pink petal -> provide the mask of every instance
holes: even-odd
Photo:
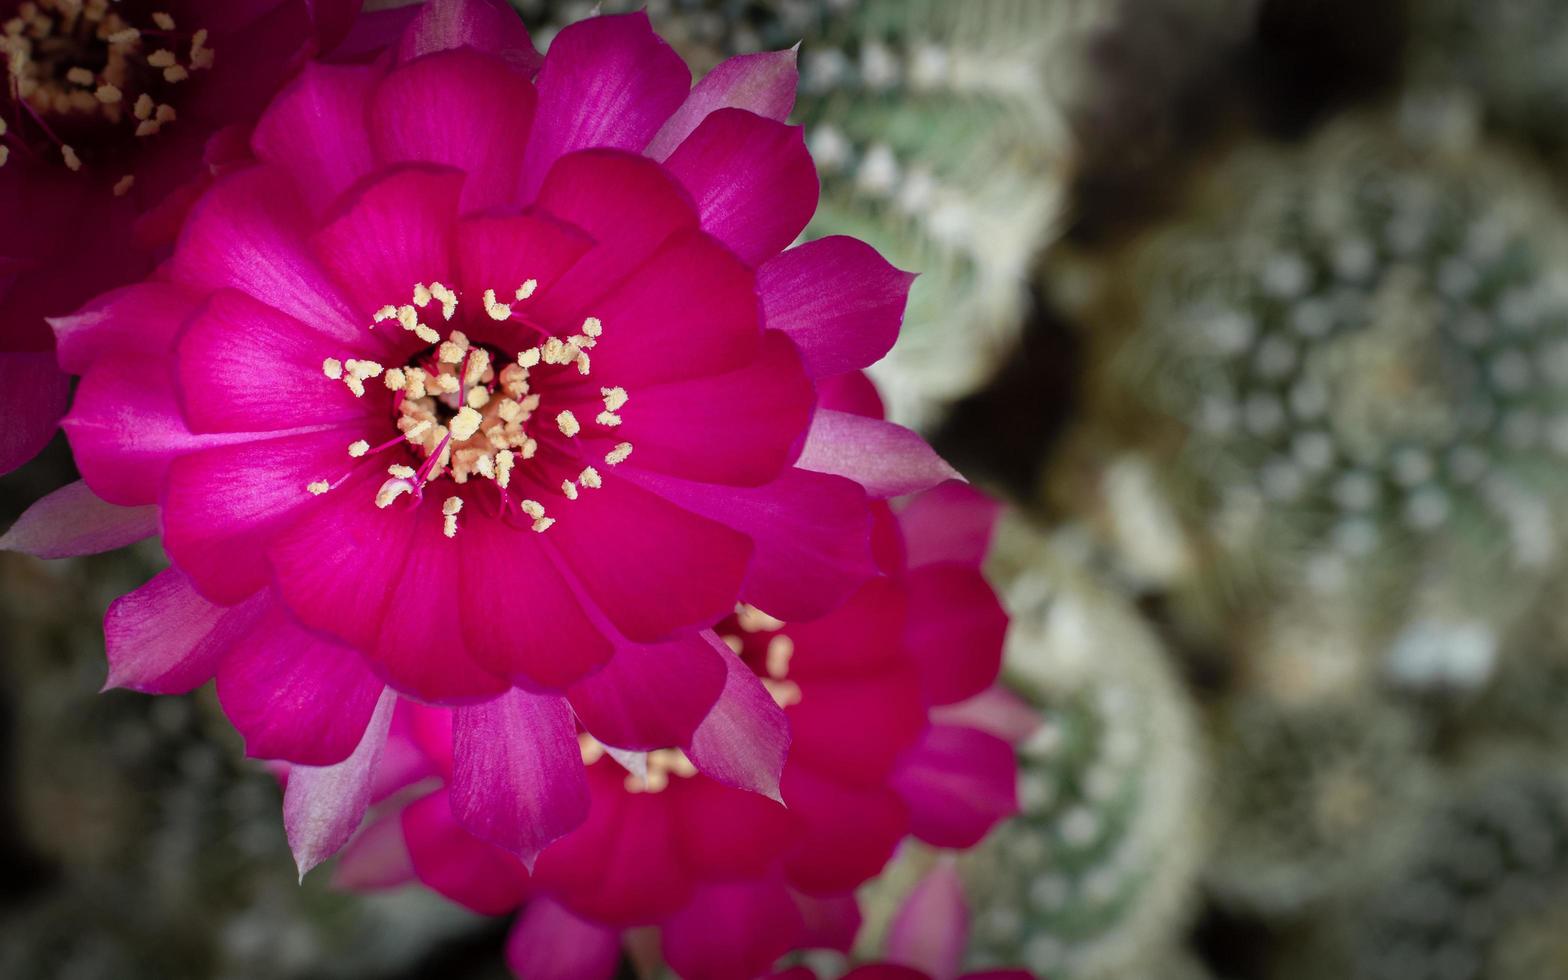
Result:
[[[373,143],[383,160],[433,163],[453,167],[467,174],[462,193],[462,209],[469,211],[517,201],[518,166],[534,119],[536,94],[528,79],[499,60],[470,50],[460,49],[431,54],[398,67],[380,83],[373,98],[370,121]]]
[[[573,718],[565,698],[514,689],[490,701],[454,710],[454,769],[451,786],[453,813],[467,831],[512,853],[530,867],[543,847],[578,826],[587,816],[589,800]]]
[[[191,318],[178,339],[174,369],[184,417],[193,432],[263,432],[349,421],[369,415],[374,409],[362,399],[356,399],[346,386],[323,375],[323,360],[344,354],[339,343],[272,307],[234,290],[220,290]],[[294,397],[280,397],[280,392],[292,392]]]
[[[897,339],[914,275],[896,269],[870,246],[854,238],[833,236],[806,243],[769,258],[758,270],[758,286],[767,327],[784,331],[798,345],[809,372],[818,379],[866,367],[885,355]]]
[[[633,466],[695,481],[757,488],[777,478],[788,467],[811,420],[815,396],[792,344],[779,333],[767,333],[757,357],[747,366],[723,374],[636,388],[623,416],[624,422],[609,435],[634,445]]]
[[[381,756],[397,697],[390,688],[382,693],[359,745],[349,757],[337,764],[325,767],[294,766],[290,769],[284,793],[284,820],[287,837],[302,879],[305,874],[341,848],[360,826],[370,802],[374,777]]]
[[[705,775],[724,785],[760,794],[770,799],[780,800],[780,778],[790,746],[790,730],[785,715],[754,673],[710,631],[703,636],[726,658],[727,674],[724,689],[715,705],[693,736],[686,753],[694,765]]]
[[[401,39],[398,49],[398,61],[410,61],[422,55],[465,47],[499,56],[515,69],[531,77],[543,63],[543,58],[536,52],[526,28],[515,10],[499,0],[444,0],[423,6]]]
[[[4,392],[0,407],[4,417],[4,425],[0,427],[0,474],[11,471],[37,455],[52,438],[69,401],[70,380],[59,368],[52,353],[0,352],[0,392]]]
[[[671,968],[685,980],[732,980],[739,977],[754,977],[767,972],[774,961],[793,948],[805,925],[784,884],[776,876],[757,881],[711,885],[698,890],[686,907],[664,921],[661,948]]]
[[[494,289],[502,302],[512,303],[516,290],[531,279],[546,293],[595,244],[591,238],[578,228],[539,211],[516,214],[470,216],[459,222],[456,238],[461,295],[481,298],[486,289]],[[520,349],[538,342],[536,331],[518,320],[505,325],[495,324],[489,328],[496,331],[491,342]],[[511,326],[511,337],[501,331]]]
[[[908,895],[891,924],[885,944],[889,961],[925,971],[933,980],[955,980],[960,970],[968,940],[968,910],[955,862],[945,857],[934,866]]]
[[[536,124],[524,160],[523,190],[525,198],[538,190],[555,161],[572,151],[596,147],[641,152],[691,92],[691,76],[682,58],[654,33],[645,12],[593,17],[568,26],[553,39],[538,78],[539,104]]]
[[[978,567],[985,559],[1001,508],[998,502],[966,483],[959,481],[950,481],[910,498],[897,515],[905,540],[908,564],[912,568],[939,562],[956,562]]]
[[[399,814],[388,814],[371,822],[340,851],[332,873],[332,885],[335,889],[365,892],[389,889],[413,882],[416,876],[404,837]]]
[[[626,774],[615,766],[601,763],[590,774],[595,784],[593,809],[607,811],[605,820],[590,819],[583,829],[589,831],[589,838],[559,854],[555,853],[575,837],[570,835],[546,853],[539,866],[539,884],[552,888],[556,897],[580,915],[608,925],[629,926],[654,922],[686,904],[693,887],[693,875],[674,846],[676,810],[664,796],[685,787],[671,786],[660,794],[628,793],[623,787]],[[590,847],[598,852],[596,858],[585,862],[581,856]]]
[[[158,500],[172,459],[180,454],[204,448],[248,441],[253,436],[241,434],[195,436],[189,432],[179,409],[166,362],[157,358],[116,356],[98,360],[80,382],[72,408],[62,424],[83,478],[96,494],[111,503],[127,506],[150,505]]]
[[[619,931],[583,920],[560,905],[547,899],[535,899],[526,906],[511,930],[506,943],[507,964],[517,977],[541,980],[608,980],[615,976],[620,958]]]
[[[376,166],[366,124],[369,97],[381,72],[373,68],[361,66],[327,66],[312,62],[305,66],[297,80],[276,97],[256,125],[249,142],[257,157],[288,173],[312,214],[325,212],[335,199]]]
[[[754,266],[778,254],[800,234],[816,209],[819,192],[818,174],[805,145],[802,127],[791,127],[740,108],[713,111],[669,157],[665,165],[693,197],[704,229],[734,250],[747,263]]]
[[[793,640],[794,652],[789,662],[789,677],[804,684],[814,685],[820,681],[878,679],[891,674],[912,673],[904,653],[901,630],[907,614],[907,604],[902,590],[892,579],[881,577],[868,581],[838,609],[816,620],[789,623],[783,632]]]
[[[762,339],[752,273],[718,242],[698,231],[672,235],[652,256],[616,288],[593,305],[592,311],[604,324],[605,338],[593,352],[593,375],[627,387],[635,398],[648,386],[738,370],[755,361]],[[639,409],[629,407],[626,417],[629,423]],[[680,316],[672,317],[667,312],[679,308]],[[671,357],[669,351],[680,349],[680,357]]]
[[[889,498],[922,491],[948,479],[962,479],[919,435],[899,425],[857,415],[818,409],[797,464],[804,469],[844,476],[861,484],[872,497]]]
[[[677,848],[682,861],[699,880],[723,880],[761,877],[769,871],[794,839],[794,816],[778,801],[750,792],[724,786],[704,777],[678,781],[665,793],[677,813],[674,823]]]
[[[882,400],[873,381],[862,371],[853,371],[817,379],[819,408],[832,410],[884,420],[886,413]],[[764,294],[765,307],[768,301]]]
[[[792,48],[782,51],[753,53],[729,58],[721,62],[694,87],[680,107],[663,126],[645,150],[646,155],[655,160],[664,160],[712,113],[723,108],[745,109],[766,118],[782,122],[793,108],[798,81],[797,50]]]
[[[169,465],[163,500],[164,545],[173,560],[190,575],[204,594],[220,602],[238,602],[268,582],[268,571],[262,559],[263,549],[280,527],[299,517],[302,511],[324,507],[331,497],[317,497],[305,489],[313,481],[332,478],[349,469],[346,447],[362,434],[355,428],[337,428],[237,443],[181,455]]]
[[[510,688],[509,680],[477,663],[465,641],[467,625],[431,611],[462,609],[463,549],[442,534],[441,497],[432,493],[419,503],[377,509],[373,497],[385,474],[373,469],[330,492],[273,537],[266,551],[282,596],[303,624],[355,646],[369,658],[373,670],[398,689],[427,702],[451,704],[492,697]]]
[[[973,729],[933,724],[920,742],[901,759],[890,783],[909,804],[912,833],[938,847],[965,848],[975,845],[997,822],[1017,812],[1015,756],[1010,745],[992,735]]]
[[[910,614],[905,633],[907,651],[919,667],[927,700],[931,704],[952,704],[981,693],[995,681],[1000,668],[1008,618],[995,593],[976,567],[946,563],[919,568],[906,577]]]
[[[559,692],[609,662],[613,653],[611,641],[589,616],[576,590],[561,576],[540,536],[527,527],[515,528],[494,520],[460,531],[457,542],[461,555],[462,586],[455,597],[462,611],[462,636],[473,657],[483,668],[531,689]],[[500,581],[529,608],[551,611],[549,615],[497,616],[494,583]]]
[[[723,522],[750,537],[756,549],[741,593],[744,600],[790,622],[817,618],[840,606],[861,584],[876,573],[870,553],[868,501],[859,485],[839,477],[789,467],[774,481],[754,489],[691,482],[637,471],[629,478],[687,510]]]
[[[724,689],[727,668],[723,659],[704,638],[694,635],[658,645],[622,645],[603,668],[572,685],[568,693],[571,704],[586,729],[601,742],[617,748],[650,750],[687,744]]]
[[[401,825],[413,867],[420,881],[443,896],[481,914],[500,915],[517,908],[529,891],[528,873],[512,854],[476,838],[458,824],[453,814],[449,791],[443,789],[413,802],[402,812]]]
[[[465,185],[463,173],[448,169],[408,165],[388,171],[358,189],[343,203],[341,216],[315,234],[311,243],[319,260],[351,298],[365,328],[371,326],[374,312],[387,305],[400,305],[410,301],[415,283],[455,282],[455,265],[452,258],[452,228],[457,216],[457,203]],[[397,337],[397,325],[388,323],[376,332],[387,344]]]
[[[140,588],[112,602],[103,621],[109,672],[103,689],[126,688],[152,694],[175,694],[188,692],[210,680],[223,657],[248,628],[265,598],[234,607],[216,606],[202,598],[178,569],[169,567]]]
[[[792,734],[791,761],[812,767],[815,772],[848,784],[871,786],[883,783],[902,752],[916,742],[927,722],[918,676],[910,669],[884,671],[870,677],[799,681],[804,693],[800,701],[788,709]],[[846,730],[864,733],[852,739],[844,739]],[[797,653],[805,645],[797,641]]]
[[[1018,744],[1036,731],[1043,723],[1041,716],[1030,704],[998,683],[960,703],[935,707],[930,714],[934,724],[968,727],[989,733],[1012,745]]]
[[[313,258],[306,244],[310,226],[309,214],[287,174],[263,164],[221,178],[194,207],[184,227],[171,264],[173,279],[192,286],[213,289],[229,286],[348,342],[363,342],[365,331],[344,297]]]
[[[124,507],[106,503],[94,494],[83,481],[79,480],[58,489],[34,502],[0,538],[0,550],[15,551],[46,559],[70,557],[112,551],[156,534],[159,526],[159,512],[156,506]]]
[[[784,865],[793,886],[812,894],[840,894],[851,890],[880,873],[908,828],[908,810],[897,794],[884,787],[855,788],[823,778],[792,762],[783,777],[783,798],[800,823],[801,835]]]
[[[308,632],[296,623],[279,601],[273,599],[218,667],[216,692],[226,715],[244,739],[247,756],[311,766],[327,766],[343,761],[358,747],[385,685],[372,674],[357,651]]]
[[[626,638],[643,643],[660,642],[682,629],[716,621],[731,609],[745,572],[751,549],[750,540],[730,528],[682,509],[605,471],[602,489],[585,492],[550,530],[551,542],[582,588]]]
[[[862,924],[862,916],[854,894],[818,897],[795,893],[793,897],[802,914],[806,929],[806,934],[801,944],[803,948],[828,949],[849,953]]]
[[[102,294],[74,313],[50,320],[56,336],[60,363],[67,371],[83,375],[97,358],[114,355],[144,356],[162,351],[170,346],[185,320],[198,309],[205,296],[173,283],[147,281]]]
[[[580,320],[605,293],[645,263],[660,246],[679,232],[698,230],[698,218],[688,194],[661,166],[635,154],[611,150],[590,150],[565,155],[551,168],[539,192],[535,208],[583,231],[595,240],[595,246],[555,284],[536,297],[534,313],[545,322],[562,319],[564,328],[575,330]]]

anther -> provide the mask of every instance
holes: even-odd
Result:
[[[365,440],[359,440],[350,444],[348,448],[348,453],[350,457],[357,458],[362,457],[369,451],[369,443]]]
[[[450,427],[453,438],[460,442],[465,441],[473,436],[483,419],[478,412],[471,408],[464,406],[452,419]]]
[[[580,430],[580,426],[572,411],[564,410],[557,414],[555,420],[560,432],[565,436],[569,438],[576,436]]]
[[[69,145],[62,145],[61,150],[65,164],[71,171],[76,172],[82,168],[82,162],[74,149]]]
[[[613,466],[625,461],[631,455],[633,448],[632,444],[628,442],[621,442],[614,447],[605,455],[605,462]]]
[[[627,403],[629,396],[624,388],[618,386],[616,387],[600,389],[606,411],[617,412]]]
[[[319,496],[326,493],[330,489],[331,485],[328,481],[320,480],[311,483],[307,485],[307,489],[311,494]]]
[[[444,501],[442,509],[444,519],[443,534],[448,538],[454,538],[457,532],[457,517],[463,506],[463,500],[457,496],[450,496]]]
[[[492,320],[503,321],[510,319],[512,312],[509,305],[497,302],[494,289],[485,289],[483,296],[483,302],[487,314]]]
[[[536,279],[529,278],[515,292],[515,298],[520,301],[525,300],[531,297],[537,289],[538,283]]]
[[[577,486],[571,480],[563,480],[561,487],[562,493],[570,500],[577,500],[579,495]]]
[[[599,413],[594,420],[602,426],[611,427],[619,426],[622,421],[620,416],[614,413],[607,411]]]
[[[579,475],[578,481],[583,487],[591,489],[597,489],[602,487],[602,478],[596,469],[590,466],[583,469]]]
[[[113,190],[114,196],[119,197],[123,196],[131,190],[135,181],[134,175],[125,175],[114,185]]]
[[[517,359],[518,365],[526,369],[535,367],[541,362],[541,352],[539,348],[535,347],[530,347],[520,352]]]

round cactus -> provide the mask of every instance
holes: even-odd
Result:
[[[1457,787],[1453,798],[1434,815],[1402,872],[1353,910],[1347,956],[1354,976],[1378,980],[1525,980],[1563,976],[1568,964],[1564,909],[1568,907],[1568,783],[1564,773],[1537,759],[1532,766],[1516,761],[1475,774]]]
[[[1037,554],[1007,593],[1014,617],[1006,666],[1012,686],[1039,706],[1046,723],[1020,750],[1020,814],[962,860],[973,908],[971,948],[974,966],[1017,964],[1056,978],[1135,977],[1159,963],[1149,958],[1172,945],[1183,924],[1202,847],[1198,818],[1202,771],[1197,731],[1178,684],[1168,671],[1160,643],[1125,605],[1078,573]],[[1024,535],[1016,529],[1005,537],[1017,543]]]
[[[1231,599],[1265,587],[1347,597],[1376,651],[1423,642],[1423,623],[1507,621],[1560,552],[1560,520],[1568,505],[1568,316],[1568,240],[1552,196],[1527,169],[1488,153],[1457,160],[1421,155],[1388,138],[1375,120],[1335,126],[1302,148],[1245,148],[1219,167],[1182,217],[1141,245],[1114,277],[1116,296],[1098,310],[1102,400],[1125,441],[1150,446],[1187,526],[1197,534],[1201,583]],[[1419,649],[1402,654],[1398,664],[1425,664]],[[1147,409],[1128,416],[1129,401]]]
[[[1287,708],[1260,697],[1237,700],[1221,709],[1213,731],[1216,771],[1225,774],[1217,783],[1215,826],[1217,845],[1204,874],[1214,895],[1230,907],[1267,918],[1291,915],[1340,896],[1369,879],[1429,800],[1432,782],[1423,755],[1426,740],[1417,722],[1386,701],[1368,698]]]

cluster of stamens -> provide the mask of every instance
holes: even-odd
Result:
[[[737,656],[742,656],[747,646],[745,635],[772,634],[768,637],[763,658],[764,676],[760,679],[779,707],[788,707],[800,702],[802,695],[799,685],[789,679],[790,663],[794,653],[794,641],[786,634],[780,632],[787,624],[750,605],[737,604],[734,620],[743,635],[725,634],[720,637]]]
[[[74,172],[84,167],[76,148],[59,138],[43,116],[95,116],[112,125],[131,124],[136,137],[150,137],[178,118],[174,107],[144,91],[132,99],[129,92],[155,73],[168,85],[179,85],[194,72],[212,68],[215,56],[204,28],[187,35],[178,33],[175,20],[169,13],[152,13],[153,26],[137,28],[126,21],[110,0],[31,0],[20,5],[15,16],[0,25],[0,57],[5,58],[7,90],[20,118],[24,112],[58,150],[65,165]],[[0,166],[4,166],[10,157],[7,123],[0,117]],[[126,174],[113,186],[117,196],[128,192],[135,178]]]
[[[515,467],[536,457],[541,443],[529,433],[541,411],[542,394],[532,389],[536,373],[547,368],[574,369],[579,377],[591,374],[589,351],[596,346],[604,328],[597,318],[587,316],[577,333],[563,339],[551,336],[504,362],[489,347],[474,344],[464,332],[451,328],[445,338],[421,317],[438,312],[443,322],[453,320],[461,302],[456,292],[439,282],[415,284],[410,303],[384,306],[374,314],[372,327],[391,323],[429,346],[426,353],[403,368],[389,368],[370,360],[327,358],[321,366],[326,379],[344,384],[355,397],[365,397],[367,383],[377,379],[393,394],[397,437],[375,448],[362,439],[347,447],[354,459],[404,443],[419,451],[425,461],[418,468],[393,463],[375,498],[378,507],[387,508],[405,494],[420,500],[427,483],[446,475],[459,486],[475,479],[491,481],[497,490],[503,517],[514,509],[540,534],[556,523],[543,502],[528,498],[513,501],[510,491]],[[618,427],[629,396],[624,387],[600,387],[603,408],[591,422],[604,430]],[[574,502],[583,491],[602,488],[602,477],[595,465],[586,465],[558,485],[560,494]],[[584,433],[584,425],[569,408],[548,415],[547,421],[568,441]],[[494,321],[512,320],[514,304],[500,304],[492,288],[483,292],[484,313]],[[443,502],[444,534],[455,537],[463,499],[451,495]],[[630,442],[619,442],[602,457],[610,467],[625,461],[633,451]],[[517,304],[531,297],[539,284],[530,278],[511,293]],[[306,487],[313,495],[327,492],[336,484],[322,479]]]

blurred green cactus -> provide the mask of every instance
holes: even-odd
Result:
[[[1213,733],[1215,771],[1223,773],[1214,799],[1216,846],[1204,874],[1214,895],[1232,908],[1267,917],[1297,915],[1373,878],[1431,797],[1433,778],[1424,754],[1429,740],[1420,723],[1396,704],[1380,699],[1329,701],[1304,707],[1287,707],[1261,697],[1231,700],[1217,713]]]
[[[1568,975],[1568,915],[1568,778],[1547,759],[1534,759],[1522,765],[1517,757],[1513,761],[1484,767],[1460,781],[1446,804],[1431,815],[1424,833],[1412,850],[1401,872],[1349,910],[1345,956],[1353,976],[1370,980],[1540,980]]]
[[[1144,242],[1105,280],[1115,294],[1093,314],[1102,374],[1097,382],[1125,441],[1151,453],[1201,557],[1197,574],[1205,587],[1230,599],[1298,591],[1346,598],[1373,651],[1392,652],[1388,667],[1406,681],[1445,680],[1444,665],[1466,651],[1432,650],[1427,641],[1453,639],[1449,624],[1476,624],[1481,645],[1525,603],[1561,551],[1561,520],[1568,507],[1568,281],[1568,238],[1552,195],[1529,169],[1489,152],[1453,159],[1417,153],[1388,137],[1375,119],[1335,125],[1302,148],[1245,147],[1219,166],[1182,215]]]
[[[1047,551],[1045,543],[1016,524],[1002,533],[1011,551],[1000,563],[1025,566],[1006,592],[1014,617],[1005,664],[1010,685],[1041,708],[1045,724],[1020,750],[1020,815],[960,860],[973,904],[972,957],[975,966],[1018,964],[1055,979],[1164,977],[1165,955],[1183,927],[1202,850],[1199,802],[1203,785],[1202,751],[1193,718],[1158,641],[1123,602]]]

